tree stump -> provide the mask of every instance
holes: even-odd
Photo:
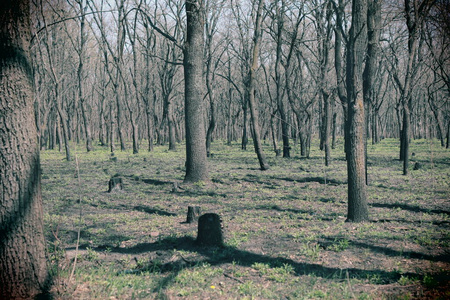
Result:
[[[187,218],[186,223],[192,223],[196,221],[197,221],[201,213],[201,208],[198,206],[188,206]]]
[[[223,246],[223,238],[221,221],[220,216],[214,213],[208,213],[201,216],[198,221],[198,234],[196,242],[200,245],[205,246]]]
[[[108,191],[109,193],[114,192],[119,190],[123,190],[123,185],[122,178],[120,177],[114,177],[110,179],[109,184],[109,189]]]

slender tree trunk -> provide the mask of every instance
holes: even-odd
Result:
[[[115,92],[116,108],[116,116],[115,114],[116,120],[117,128],[120,145],[121,151],[125,151],[126,150],[125,141],[123,136],[122,127],[122,122],[123,118],[122,113],[122,109],[121,105],[120,96],[118,84],[114,84],[115,88],[114,87]],[[116,79],[118,83],[119,78],[118,73]]]
[[[247,93],[244,97],[243,102],[243,129],[241,145],[241,149],[243,150],[247,150],[248,138],[248,100],[247,95],[248,97]]]
[[[150,109],[148,108],[147,107],[146,114],[147,130],[148,148],[148,152],[154,151],[153,150],[153,141],[152,122],[152,114]]]
[[[403,128],[402,132],[403,148],[403,175],[408,175],[409,155],[410,133],[410,128],[411,124],[410,115],[409,105],[406,105],[403,110]]]
[[[115,118],[113,110],[113,103],[111,103],[109,104],[110,108],[109,110],[110,128],[110,149],[111,153],[114,153],[115,149],[115,136],[116,132],[115,123]]]
[[[362,77],[367,41],[367,0],[353,0],[352,9],[352,23],[349,35],[349,42],[347,52],[347,79],[348,135],[347,163],[348,179],[348,210],[347,221],[352,222],[359,222],[368,220],[368,209],[366,192],[365,171],[365,125],[364,102]]]
[[[185,6],[187,19],[186,32],[186,43],[184,51],[184,61],[183,61],[185,81],[185,115],[186,137],[186,169],[185,182],[192,182],[205,181],[209,180],[209,175],[206,154],[205,136],[203,120],[203,100],[202,93],[204,89],[202,79],[204,28],[204,8],[205,6],[203,0],[186,0]]]
[[[81,109],[83,121],[85,132],[86,144],[86,148],[87,152],[93,151],[92,141],[92,137],[90,128],[90,124],[87,113],[86,108],[86,101],[84,93],[84,62],[85,58],[84,56],[86,39],[85,30],[85,18],[84,9],[87,8],[83,0],[79,0],[80,18],[80,40],[79,59],[79,63],[77,72],[78,86],[78,95],[80,102]]]
[[[446,145],[446,149],[449,149],[450,147],[450,119],[447,124],[447,130]]]
[[[284,99],[284,92],[282,88],[282,78],[280,68],[281,66],[283,37],[284,27],[285,4],[284,0],[282,0],[280,6],[276,4],[277,25],[276,46],[275,76],[276,92],[276,99],[278,111],[280,116],[282,137],[283,147],[283,158],[290,158],[290,150],[291,148],[289,142],[289,129],[287,117],[287,113],[285,108]]]
[[[365,148],[365,160],[366,184],[368,184],[367,147],[367,138],[369,135],[369,130],[370,126],[369,121],[370,114],[369,109],[372,103],[376,103],[374,87],[379,57],[379,40],[381,29],[381,0],[375,0],[373,1],[369,1],[367,12],[367,33],[368,41],[366,62],[363,74],[363,86],[364,102],[366,110],[365,127],[366,127]]]
[[[330,95],[327,93],[323,93],[324,105],[324,132],[323,130],[324,135],[323,140],[324,140],[325,160],[325,166],[329,166],[331,161],[331,147],[330,143],[331,127],[331,121],[332,113],[330,101]]]
[[[2,135],[0,142],[0,299],[31,299],[48,291],[49,276],[46,265],[40,173],[39,148],[34,109],[32,69],[31,60],[28,52],[31,35],[30,30],[29,1],[23,0],[4,0],[0,6],[0,131]]]
[[[331,148],[334,149],[336,148],[336,141],[337,119],[337,113],[335,112],[333,112],[332,123],[332,144]]]
[[[57,82],[55,85],[55,98],[58,115],[59,115],[63,133],[64,144],[67,162],[72,160],[69,140],[69,135],[68,120],[66,115],[61,106],[62,106],[62,99],[60,99],[59,92],[59,85]]]
[[[206,147],[207,155],[209,158],[211,150],[212,135],[216,127],[215,105],[214,101],[211,96],[210,99],[210,120],[206,136]]]
[[[274,118],[275,118],[274,115],[276,113],[272,113],[271,116],[270,120],[271,130],[272,141],[273,145],[274,151],[276,154],[276,156],[279,156],[280,154],[280,152],[278,148],[278,144],[277,140],[276,133]]]
[[[256,15],[256,23],[254,35],[254,39],[253,52],[250,69],[249,70],[247,92],[246,90],[251,115],[252,123],[252,127],[253,139],[255,151],[257,155],[261,170],[266,170],[270,168],[268,164],[264,153],[262,147],[259,130],[259,121],[258,110],[256,106],[255,95],[255,90],[256,72],[258,64],[259,49],[261,41],[261,36],[262,10],[264,2],[263,0],[259,0]]]

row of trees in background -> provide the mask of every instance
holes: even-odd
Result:
[[[167,144],[172,151],[185,136],[183,57],[187,29],[183,0],[150,1],[139,0],[91,1],[35,0],[33,19],[36,30],[31,46],[35,65],[37,111],[41,148],[65,147],[67,159],[71,158],[70,140],[85,141],[87,152],[98,144],[124,150],[130,140],[135,154],[144,147],[150,152],[154,144]],[[308,156],[312,137],[318,136],[328,165],[331,151],[336,146],[336,136],[344,135],[346,110],[346,55],[350,42],[351,5],[349,1],[339,0],[289,1],[253,1],[223,0],[205,2],[203,57],[203,86],[199,87],[204,100],[204,120],[208,154],[212,140],[225,138],[229,144],[239,139],[244,150],[251,135],[258,143],[258,136],[273,143],[274,151],[290,158],[292,142],[300,145],[301,155]],[[401,137],[402,144],[401,159],[408,158],[408,138],[439,138],[443,146],[448,145],[450,110],[448,99],[450,88],[449,78],[448,1],[408,0],[403,2],[395,1],[375,1],[368,7],[371,27],[364,76],[364,101],[366,113],[366,135],[375,144],[383,137]],[[259,113],[259,122],[256,127],[249,121]]]
[[[130,139],[135,154],[146,139],[149,152],[155,143],[168,145],[173,150],[182,139],[186,138],[186,182],[208,179],[206,157],[214,138],[224,138],[230,143],[240,137],[243,150],[247,148],[248,136],[252,136],[261,169],[269,168],[261,146],[261,139],[270,139],[276,152],[281,153],[277,142],[282,141],[282,156],[291,157],[290,141],[299,142],[302,155],[309,156],[312,136],[318,133],[328,166],[337,134],[344,135],[348,174],[348,221],[360,222],[368,219],[365,173],[367,136],[375,143],[383,136],[400,137],[400,155],[407,175],[410,138],[437,137],[448,147],[450,138],[449,93],[449,61],[450,3],[444,0],[364,1],[335,0],[288,1],[188,0],[184,1],[104,0],[32,0],[31,16],[34,32],[30,32],[30,0],[5,0],[0,9],[0,191],[0,298],[30,299],[49,290],[52,281],[45,262],[42,203],[40,184],[39,148],[64,147],[67,160],[71,159],[71,140],[86,142],[86,150],[90,152],[97,143],[114,151],[117,144],[124,151]]]

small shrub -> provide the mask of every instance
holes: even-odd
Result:
[[[341,252],[349,248],[349,240],[345,239],[335,239],[333,243],[327,247],[327,251],[328,250],[336,252]]]

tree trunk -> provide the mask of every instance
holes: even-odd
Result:
[[[261,36],[262,10],[264,2],[263,0],[259,0],[258,6],[256,14],[256,23],[254,35],[253,56],[252,54],[251,65],[249,70],[248,79],[247,94],[250,111],[251,115],[252,125],[253,139],[255,151],[257,155],[261,170],[266,170],[270,168],[265,157],[262,147],[259,130],[259,123],[258,110],[256,106],[255,97],[255,90],[256,72],[258,64],[259,49],[261,41]]]
[[[59,99],[59,84],[55,83],[55,99],[58,113],[62,127],[64,143],[65,148],[66,158],[67,162],[72,160],[70,149],[69,140],[69,135],[68,120],[61,106],[62,106],[62,99]]]
[[[184,61],[183,61],[185,81],[185,115],[186,137],[186,169],[185,182],[192,182],[205,181],[209,180],[208,168],[206,154],[205,136],[203,120],[203,99],[202,94],[203,90],[203,83],[202,79],[204,27],[204,4],[203,0],[186,0],[185,4],[186,8],[187,23],[186,28],[186,43],[184,51]]]
[[[115,123],[115,117],[113,111],[113,103],[110,103],[109,115],[110,123],[110,130],[109,134],[110,138],[110,149],[111,153],[114,153],[115,149],[115,130],[116,132]]]
[[[368,209],[366,192],[365,171],[365,126],[363,84],[362,80],[363,70],[363,66],[366,53],[367,39],[367,0],[353,0],[352,9],[352,23],[349,35],[347,54],[347,100],[348,116],[347,120],[348,136],[347,162],[348,180],[348,210],[347,221],[352,222],[359,222],[368,220]]]
[[[28,52],[30,37],[29,1],[23,0],[5,0],[0,7],[0,105],[1,109],[0,120],[0,131],[2,135],[0,142],[0,284],[0,299],[30,299],[46,292],[49,276],[46,265],[40,174],[39,147],[34,110],[33,83],[30,57]]]
[[[291,148],[289,144],[289,129],[287,117],[287,113],[285,108],[284,99],[284,91],[282,88],[282,80],[280,68],[281,67],[283,39],[282,38],[284,30],[284,23],[283,19],[285,14],[285,2],[281,0],[280,7],[277,2],[276,7],[277,28],[276,43],[276,50],[275,73],[276,95],[277,108],[280,116],[282,136],[283,148],[283,158],[290,158],[290,150]]]
[[[88,6],[83,5],[85,1],[79,1],[80,17],[80,46],[78,54],[79,54],[79,63],[77,72],[78,86],[78,94],[80,102],[81,109],[83,121],[85,131],[86,145],[86,149],[88,153],[93,150],[91,133],[90,126],[86,109],[86,101],[84,93],[84,53],[86,40],[85,31],[85,14],[83,13]]]
[[[248,102],[247,95],[245,95],[243,101],[243,129],[241,145],[241,149],[243,150],[247,150],[248,138]]]
[[[148,107],[146,110],[147,134],[148,144],[148,152],[154,151],[153,150],[153,142],[152,123],[152,116],[151,111]],[[147,103],[146,104],[147,106]]]
[[[450,147],[450,119],[447,124],[447,132],[446,145],[446,149],[449,149]]]
[[[327,93],[323,91],[322,94],[324,102],[324,132],[323,130],[324,136],[323,136],[325,155],[325,166],[329,166],[331,161],[331,147],[330,143],[331,127],[331,123],[332,113],[330,101],[330,95]]]
[[[209,157],[211,153],[211,149],[212,135],[215,129],[216,125],[215,108],[214,100],[211,96],[210,98],[210,120],[206,136],[206,146],[207,156]]]
[[[410,130],[410,122],[411,124],[409,105],[404,106],[403,115],[403,126],[402,135],[403,147],[402,151],[403,157],[403,175],[407,175],[408,173],[409,158]]]

